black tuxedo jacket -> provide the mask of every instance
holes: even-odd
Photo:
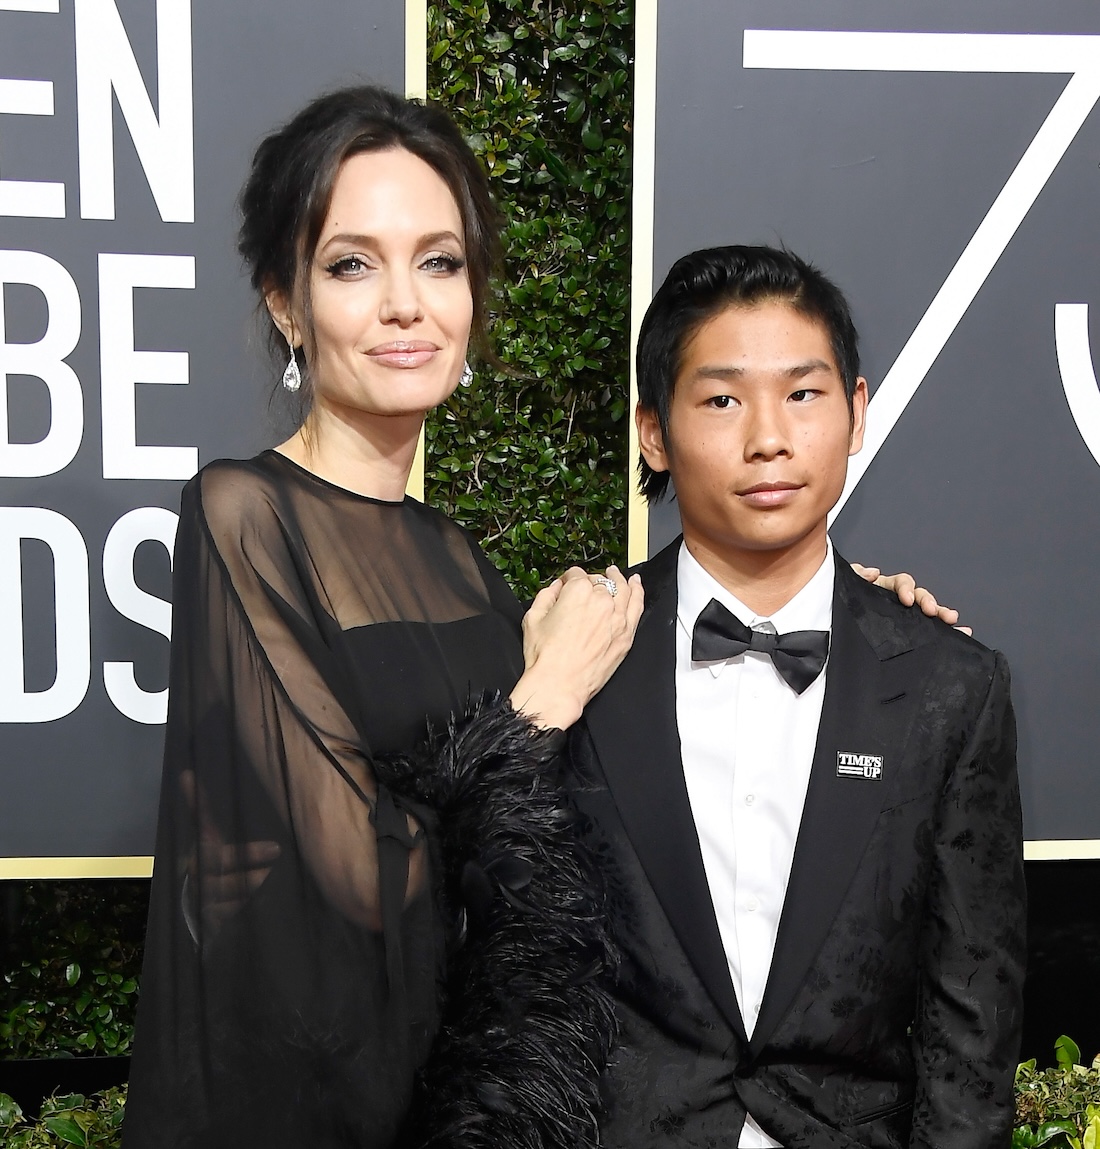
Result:
[[[862,581],[838,556],[826,689],[809,786],[767,988],[751,1042],[747,1038],[720,938],[683,776],[675,710],[676,543],[641,568],[647,605],[632,651],[574,729],[571,742],[575,797],[611,887],[614,927],[624,957],[615,982],[623,1036],[606,1079],[606,1146],[736,1147],[746,1110],[787,1149],[866,1146],[991,1149],[1009,1144],[1021,1017],[1025,911],[1014,724],[1003,657]],[[838,774],[838,755],[865,756],[866,775]]]

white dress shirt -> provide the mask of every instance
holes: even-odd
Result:
[[[752,651],[716,663],[691,661],[692,632],[699,613],[713,597],[749,627],[781,634],[797,630],[831,630],[834,563],[830,543],[822,566],[792,600],[769,617],[758,616],[722,586],[681,546],[678,562],[676,710],[685,779],[705,869],[732,981],[748,1035],[752,1036],[765,992],[807,790],[824,695],[826,670],[799,696],[779,675],[768,653]],[[772,1149],[779,1146],[749,1115],[738,1143],[740,1149]]]

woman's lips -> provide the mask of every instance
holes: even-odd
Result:
[[[418,341],[395,341],[371,348],[366,354],[375,362],[384,366],[402,369],[408,369],[420,367],[428,363],[441,350],[433,343]]]
[[[800,484],[779,482],[781,483],[761,483],[742,491],[738,492],[739,497],[752,506],[764,509],[784,506],[791,502],[798,492],[802,489]]]

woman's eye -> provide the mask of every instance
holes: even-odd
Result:
[[[424,269],[434,273],[448,275],[456,273],[465,267],[465,260],[461,257],[446,253],[437,253],[428,257],[423,264]]]
[[[343,278],[355,276],[365,269],[366,263],[357,255],[348,255],[336,260],[326,268],[327,272],[337,278]]]

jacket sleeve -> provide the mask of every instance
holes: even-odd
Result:
[[[1014,1114],[1013,1081],[1021,1036],[1026,914],[1022,846],[1022,821],[1016,765],[1016,739],[1007,663],[998,652],[989,687],[971,732],[946,779],[934,825],[933,862],[922,933],[920,991],[913,1031],[917,1077],[911,1149],[998,1149],[1009,1144]]]

